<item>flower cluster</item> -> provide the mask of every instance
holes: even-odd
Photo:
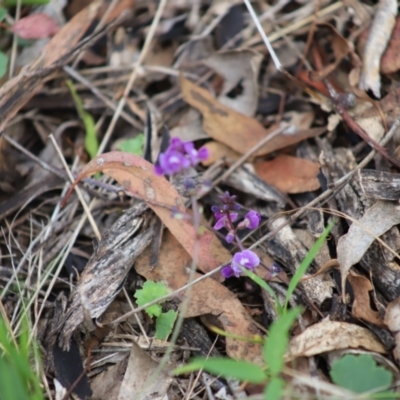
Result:
[[[169,146],[164,153],[161,153],[158,160],[159,164],[155,166],[155,172],[159,175],[174,175],[189,167],[194,166],[207,159],[209,154],[208,149],[204,147],[198,150],[195,149],[193,142],[184,142],[176,137],[171,139]]]
[[[223,228],[227,229],[228,233],[225,238],[228,243],[232,243],[236,238],[236,240],[240,246],[241,244],[236,234],[237,230],[248,228],[249,229],[257,229],[259,225],[261,217],[256,211],[251,210],[247,213],[242,221],[235,227],[233,223],[237,220],[240,207],[236,202],[236,196],[231,196],[228,191],[222,196],[220,198],[222,205],[220,206],[213,206],[212,210],[216,219],[214,229],[219,230]],[[234,275],[239,278],[243,267],[252,270],[259,265],[260,261],[259,257],[253,251],[244,249],[234,255],[231,265],[224,267],[221,272],[226,279]]]

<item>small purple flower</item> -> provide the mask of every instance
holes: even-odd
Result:
[[[214,228],[215,230],[219,230],[225,227],[226,229],[231,230],[231,226],[230,222],[234,222],[237,218],[238,217],[238,213],[230,212],[229,211],[230,221],[229,220],[227,213],[221,213],[218,211],[214,213],[214,215],[217,220],[216,225],[215,223]]]
[[[250,210],[246,215],[243,221],[238,225],[238,229],[243,229],[245,228],[254,229],[258,228],[261,218],[259,214],[255,211],[254,210]]]
[[[239,252],[235,254],[233,258],[231,267],[232,267],[236,275],[236,271],[241,272],[241,267],[248,268],[246,269],[252,270],[259,265],[260,261],[259,257],[255,253],[250,250],[244,250],[241,252]]]
[[[225,278],[229,278],[234,275],[237,277],[240,277],[242,270],[242,268],[246,268],[252,271],[259,265],[260,261],[259,257],[253,252],[249,250],[244,250],[241,252],[239,252],[234,255],[231,265],[225,267],[220,271]]]
[[[190,161],[192,166],[195,166],[201,162],[207,159],[209,155],[209,152],[207,148],[203,147],[198,150],[194,149],[194,144],[191,142],[187,142],[183,144],[183,145],[185,153],[188,157]]]
[[[155,168],[155,172],[159,175],[167,174],[168,175],[173,175],[191,166],[195,166],[200,162],[208,158],[209,154],[208,149],[204,147],[198,150],[196,150],[192,142],[184,142],[178,138],[171,138],[169,146],[165,152],[160,154],[159,159],[159,164]]]
[[[165,153],[160,154],[159,159],[159,165],[155,167],[155,172],[159,175],[165,174],[172,175],[179,172],[184,169],[190,167],[190,162],[184,155],[177,151],[168,149]]]
[[[235,273],[231,266],[227,266],[223,268],[222,268],[221,272],[225,279],[229,278],[235,274]],[[238,275],[237,277],[239,277]]]
[[[235,237],[234,231],[232,230],[230,230],[226,236],[225,239],[227,243],[232,243],[234,241]]]

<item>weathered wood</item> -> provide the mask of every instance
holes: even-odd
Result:
[[[366,197],[370,197],[376,199],[385,200],[389,200],[398,201],[400,198],[400,174],[397,174],[383,171],[371,170],[362,170],[359,172],[360,182],[361,188]]]

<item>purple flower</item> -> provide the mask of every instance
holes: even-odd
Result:
[[[226,236],[225,239],[227,243],[232,243],[234,241],[235,237],[234,231],[232,230],[230,230]]]
[[[159,175],[167,174],[172,175],[179,172],[184,169],[190,167],[190,162],[184,155],[177,151],[168,149],[165,153],[160,154],[159,159],[159,165],[155,167],[155,172]]]
[[[202,161],[206,160],[209,156],[209,152],[207,148],[203,147],[197,151],[194,147],[194,146],[193,142],[185,142],[187,143],[183,143],[184,151],[190,161],[192,166],[195,166]]]
[[[246,215],[243,221],[238,225],[238,229],[243,229],[245,228],[254,229],[258,228],[261,218],[259,214],[255,211],[254,210],[250,210]]]
[[[221,272],[225,279],[229,278],[235,274],[234,271],[231,266],[227,266],[223,268],[222,268]]]
[[[177,173],[191,166],[195,166],[200,162],[208,158],[209,154],[208,149],[204,147],[198,150],[196,150],[192,142],[184,142],[175,137],[170,140],[170,144],[166,151],[159,156],[159,164],[155,168],[155,172],[159,175],[167,174],[172,175]]]
[[[234,255],[231,266],[235,272],[235,276],[237,272],[241,273],[241,267],[248,268],[246,269],[252,270],[259,265],[260,261],[259,257],[253,252],[250,250],[244,250],[241,252],[239,252]]]
[[[244,250],[241,252],[239,252],[234,255],[231,265],[225,267],[220,271],[225,278],[229,278],[234,275],[239,278],[242,271],[242,268],[246,268],[252,271],[259,265],[260,261],[259,257],[253,252],[249,250]]]
[[[215,230],[219,230],[224,227],[229,230],[231,230],[231,226],[230,222],[234,222],[237,218],[238,217],[238,213],[230,212],[229,211],[230,221],[229,220],[227,213],[221,213],[218,211],[214,213],[214,215],[217,220],[216,225],[215,223],[214,228]]]

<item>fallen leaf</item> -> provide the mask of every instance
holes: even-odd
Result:
[[[350,271],[348,278],[353,290],[354,296],[354,301],[352,307],[352,315],[354,318],[358,318],[382,327],[384,326],[383,321],[378,311],[376,311],[371,308],[369,292],[373,290],[373,287],[370,281],[366,277],[353,273],[355,272]]]
[[[157,379],[150,385],[148,383],[153,376],[159,365],[159,363],[152,359],[148,353],[133,342],[126,370],[119,391],[118,400],[128,400],[136,398],[154,400],[165,398],[168,389],[171,383],[173,378],[169,376],[167,370],[165,369],[157,375]],[[173,364],[169,366],[168,370],[174,368]]]
[[[203,127],[206,133],[212,138],[228,146],[232,149],[241,154],[246,153],[268,135],[272,133],[278,128],[277,123],[268,129],[266,129],[255,119],[240,113],[222,104],[205,89],[198,86],[182,76],[181,75],[180,80],[182,95],[184,100],[193,107],[199,110],[203,116]],[[264,155],[299,142],[308,138],[318,136],[324,132],[326,128],[314,128],[297,131],[290,134],[280,134],[264,145],[255,155]]]
[[[203,165],[208,166],[212,164],[217,161],[222,160],[220,159],[225,158],[229,160],[237,161],[242,155],[233,150],[225,144],[214,141],[206,143],[204,147],[208,148],[209,155],[206,160],[202,162]]]
[[[323,36],[325,41],[328,39],[333,52],[334,60],[335,61],[311,74],[313,78],[312,79],[320,80],[325,78],[335,70],[339,65],[344,58],[350,53],[354,58],[354,53],[353,48],[349,42],[338,32],[336,28],[331,25],[327,23],[318,23],[317,25],[318,29],[316,33]],[[329,33],[326,32],[328,29]]]
[[[400,211],[396,203],[387,201],[377,201],[373,206],[366,210],[365,214],[358,222],[351,225],[348,233],[339,238],[337,248],[338,260],[340,267],[342,283],[342,291],[344,297],[345,295],[345,282],[350,269],[354,264],[358,263],[375,239],[390,229],[391,227],[400,223]]]
[[[361,327],[357,325],[343,322],[325,320],[309,327],[299,335],[292,338],[287,355],[287,361],[304,356],[309,357],[334,350],[353,348],[357,348],[361,347],[367,350],[382,353],[386,352],[383,346],[371,332],[365,328]]]
[[[275,187],[284,193],[301,193],[316,190],[320,188],[320,184],[317,178],[320,166],[316,163],[303,159],[286,155],[280,155],[270,161],[256,162],[254,165],[257,175],[267,183]]]
[[[11,26],[10,30],[14,33],[21,38],[26,39],[40,39],[49,37],[55,35],[60,29],[56,22],[53,18],[46,14],[42,13],[38,13],[36,14],[32,14],[28,16],[21,19]]]
[[[197,264],[201,271],[208,272],[230,260],[231,256],[214,234],[207,230],[197,238],[196,232],[191,222],[185,219],[177,219],[172,216],[172,210],[185,214],[184,201],[170,182],[164,176],[157,176],[154,172],[154,166],[140,157],[132,154],[117,152],[109,152],[96,157],[84,167],[71,188],[70,192],[77,183],[85,177],[92,175],[97,172],[102,172],[120,183],[126,192],[134,197],[144,200],[147,204],[158,216],[179,242],[192,257],[198,254]]]
[[[217,317],[226,332],[232,335],[238,335],[244,337],[254,337],[258,330],[236,295],[215,280],[207,278],[192,287],[187,311],[185,315],[186,318],[194,317],[206,314],[211,314]],[[160,251],[158,266],[153,271],[149,268],[151,249],[147,248],[135,262],[135,268],[137,272],[148,280],[166,282],[170,289],[175,290],[179,289],[188,282],[190,266],[192,262],[191,257],[168,231],[164,236]],[[226,340],[226,350],[228,355],[233,358],[261,363],[261,346],[241,340],[234,339],[228,336]],[[186,293],[180,293],[178,297],[183,298]],[[196,278],[201,275],[196,274]]]
[[[224,80],[222,91],[218,97],[218,101],[222,104],[236,111],[249,116],[253,116],[257,108],[258,100],[258,77],[263,55],[250,50],[241,50],[237,51],[218,52],[203,62],[219,74],[223,76]],[[234,96],[231,93],[237,89],[238,94]]]

